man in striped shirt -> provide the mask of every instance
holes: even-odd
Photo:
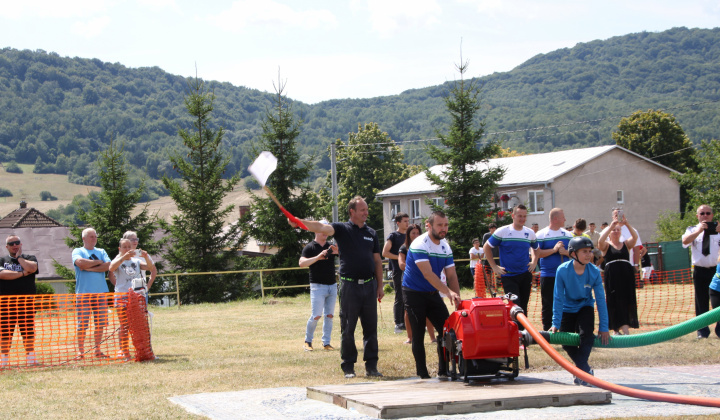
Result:
[[[416,365],[416,373],[423,379],[430,379],[427,368],[424,341],[426,318],[430,320],[438,333],[437,348],[439,362],[438,377],[446,379],[445,363],[443,363],[442,336],[443,327],[450,314],[439,293],[446,295],[455,306],[461,304],[459,286],[451,248],[445,239],[448,229],[448,219],[442,211],[434,211],[428,219],[426,226],[427,232],[417,237],[409,247],[402,284],[406,308],[412,332],[412,350]],[[440,274],[445,270],[447,286],[440,279]]]

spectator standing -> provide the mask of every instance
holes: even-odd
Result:
[[[588,362],[594,343],[594,306],[596,302],[599,318],[598,331],[603,345],[607,345],[610,340],[608,324],[608,313],[601,275],[599,269],[591,263],[593,256],[591,252],[593,248],[592,241],[588,238],[580,236],[572,238],[568,245],[568,250],[572,259],[558,266],[555,285],[553,314],[551,332],[554,333],[559,331],[579,334],[580,342],[579,346],[571,346],[563,345],[563,347],[578,368],[589,374],[595,375]],[[577,385],[589,385],[584,381],[576,377],[573,382]]]
[[[304,346],[304,351],[313,351],[312,343],[316,327],[322,315],[323,318],[323,329],[322,337],[323,349],[329,351],[334,349],[331,344],[331,337],[334,313],[337,296],[337,286],[335,268],[335,257],[338,253],[338,247],[328,241],[328,236],[323,233],[315,233],[315,239],[304,247],[299,262],[299,267],[309,267],[311,314],[307,322]],[[327,220],[319,220],[323,224],[328,224]]]
[[[524,226],[527,216],[527,209],[524,205],[520,204],[513,209],[512,216],[513,223],[502,227],[496,230],[484,245],[484,255],[491,255],[493,248],[499,248],[500,266],[492,259],[487,259],[494,273],[501,277],[502,282],[505,293],[511,293],[518,296],[517,303],[527,315],[527,307],[531,291],[532,273],[535,268],[535,263],[529,259],[530,248],[537,249],[538,245],[535,234],[531,229]]]
[[[15,235],[11,235],[6,238],[6,247],[9,255],[0,257],[0,367],[6,367],[9,362],[9,353],[11,345],[13,332],[17,326],[22,339],[26,354],[26,361],[28,365],[37,365],[34,347],[35,332],[34,321],[35,316],[34,297],[28,295],[36,295],[35,276],[38,272],[38,264],[35,255],[22,254],[22,243],[19,237]]]
[[[157,268],[154,263],[153,259],[147,254],[147,258],[142,258],[145,259],[145,264],[149,267],[150,275],[145,284],[145,291],[146,305],[149,300],[149,291],[153,284],[157,275]],[[131,250],[135,251],[138,249],[139,241],[137,233],[133,231],[128,231],[123,234],[123,239],[128,239],[130,242]]]
[[[380,254],[381,250],[376,232],[365,223],[368,216],[368,207],[363,197],[355,196],[349,202],[348,209],[350,221],[343,223],[323,224],[319,222],[300,219],[311,232],[334,236],[339,248],[341,286],[340,287],[341,353],[341,367],[347,379],[357,377],[354,368],[358,355],[354,334],[359,319],[363,330],[363,342],[366,377],[382,377],[378,369],[377,310],[376,300],[381,300],[384,295],[382,283],[382,263]],[[288,221],[293,228],[298,227],[294,222]]]
[[[573,237],[582,236],[586,237],[589,239],[591,238],[583,232],[586,230],[587,224],[586,219],[580,218],[575,221],[575,223],[573,226]]]
[[[590,221],[588,230],[584,232],[591,240],[593,244],[593,252],[594,258],[593,263],[598,266],[601,263],[602,253],[598,248],[598,243],[600,235],[600,232],[596,231],[596,224]]]
[[[89,325],[89,317],[93,315],[94,329],[94,356],[102,359],[107,357],[101,350],[103,332],[108,320],[107,313],[107,296],[103,295],[109,292],[104,273],[108,271],[111,260],[105,250],[100,248],[95,248],[97,241],[97,232],[92,228],[86,228],[82,232],[83,247],[73,249],[72,258],[75,271],[76,283],[77,329],[76,333],[78,349],[78,358],[83,359],[86,351],[84,350],[86,331]]]
[[[114,292],[124,294],[115,298],[115,307],[118,312],[118,316],[120,320],[120,328],[119,332],[120,344],[120,356],[126,360],[130,360],[127,319],[128,291],[141,289],[145,291],[145,280],[143,271],[152,269],[146,262],[149,258],[146,251],[142,250],[133,250],[130,239],[121,239],[119,245],[119,253],[111,262],[109,266],[109,271],[115,273],[111,280],[114,285]]]
[[[532,223],[531,228],[536,235],[539,230],[539,224],[537,223]]]
[[[405,238],[409,223],[409,217],[406,213],[400,212],[394,218],[397,230],[389,234],[383,247],[382,256],[389,259],[389,265],[391,269],[395,294],[395,298],[393,308],[395,327],[395,333],[398,334],[406,329],[404,318],[405,313],[402,287],[402,271],[398,265],[398,252],[400,248],[405,242]]]
[[[469,249],[470,266],[471,276],[474,280],[475,276],[475,272],[476,266],[478,262],[483,257],[484,253],[483,249],[480,246],[480,242],[479,238],[474,238],[472,242],[473,246]]]
[[[695,296],[695,309],[696,317],[705,313],[709,310],[709,286],[715,274],[720,247],[720,237],[717,230],[717,223],[713,221],[713,209],[708,205],[700,205],[696,213],[699,224],[688,227],[682,238],[682,244],[684,248],[691,246],[691,252],[693,268],[693,280]],[[710,333],[709,327],[704,327],[697,331],[697,339],[708,338]]]
[[[426,357],[423,337],[424,337],[426,321],[428,318],[438,332],[437,351],[439,360],[438,377],[447,377],[441,338],[444,324],[449,316],[448,310],[440,294],[447,295],[456,307],[460,304],[459,286],[451,248],[445,239],[448,229],[448,219],[442,211],[434,211],[427,220],[427,232],[416,238],[410,246],[407,258],[403,281],[408,316],[413,335],[412,350],[416,365],[416,372],[421,379],[430,379],[426,364]],[[448,286],[441,281],[440,275],[445,270]]]
[[[549,225],[538,232],[537,237],[538,248],[534,252],[534,258],[537,263],[539,258],[540,274],[542,325],[543,330],[548,331],[552,325],[553,309],[553,299],[555,287],[556,269],[564,262],[568,260],[569,256],[567,246],[573,236],[572,233],[563,228],[565,221],[564,211],[559,208],[553,208],[549,214]]]
[[[635,271],[630,261],[630,251],[635,245],[637,238],[637,233],[631,226],[623,214],[621,221],[618,217],[618,210],[613,210],[613,220],[608,229],[604,230],[599,240],[599,245],[604,254],[605,262],[604,276],[606,297],[609,316],[609,327],[617,334],[629,335],[629,328],[640,328],[637,313],[637,305]],[[630,238],[623,241],[621,237],[621,226],[626,226],[631,234]]]
[[[489,284],[494,290],[495,284],[495,275],[491,267],[488,262],[488,258],[493,258],[497,264],[499,260],[499,252],[498,248],[492,248],[492,254],[484,254],[484,246],[492,235],[497,229],[497,225],[494,223],[490,223],[488,226],[489,231],[484,234],[482,238],[481,245],[483,249],[483,253],[482,264],[483,272],[486,280],[486,284]]]

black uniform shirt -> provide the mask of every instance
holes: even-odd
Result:
[[[13,280],[0,280],[0,295],[13,295],[36,294],[36,290],[35,277],[38,272],[37,270],[36,272]],[[22,267],[19,263],[17,259],[7,255],[0,258],[0,270],[7,270],[19,272],[23,271]],[[37,262],[36,256],[31,255],[21,254],[21,257],[28,261],[32,261]]]
[[[359,227],[350,221],[342,223],[338,222],[331,224],[335,232],[333,236],[337,243],[339,249],[340,265],[339,271],[341,276],[357,279],[370,279],[375,278],[375,266],[374,253],[380,254],[381,251],[376,232],[366,224],[362,227]]]
[[[400,247],[404,244],[406,235],[397,231],[394,231],[388,235],[387,240],[391,242],[390,253],[398,255]],[[389,262],[390,268],[395,272],[401,271],[400,270],[397,259],[390,259]]]
[[[309,266],[309,271],[310,283],[330,285],[336,283],[335,274],[335,255],[328,251],[327,255],[327,259],[321,259]],[[314,240],[304,247],[301,256],[307,258],[313,258],[320,254],[324,250],[330,248],[330,243],[326,241],[325,245],[322,246]]]

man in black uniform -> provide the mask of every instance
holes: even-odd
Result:
[[[348,209],[350,218],[349,222],[325,224],[315,221],[300,219],[311,232],[334,236],[339,249],[341,286],[340,291],[341,351],[341,367],[347,379],[356,377],[354,366],[358,355],[354,334],[358,319],[360,320],[363,331],[363,342],[366,377],[382,377],[377,368],[378,356],[377,323],[377,306],[375,299],[381,300],[384,295],[382,284],[382,266],[379,243],[376,232],[365,223],[368,216],[368,206],[362,197],[357,196],[349,201]],[[293,228],[298,227],[294,222],[288,221]]]
[[[22,243],[18,236],[11,235],[6,238],[6,247],[10,256],[0,257],[0,366],[5,367],[9,362],[9,353],[12,340],[12,333],[17,325],[22,336],[28,365],[33,365],[37,364],[34,348],[34,338],[35,334],[34,321],[34,301],[32,296],[16,296],[20,295],[36,295],[35,275],[39,269],[35,256],[22,254]]]
[[[405,237],[409,224],[409,217],[406,213],[400,212],[394,218],[397,227],[396,231],[391,232],[388,236],[382,251],[382,256],[389,259],[389,265],[392,270],[393,282],[395,293],[395,299],[393,308],[396,334],[400,333],[407,328],[404,323],[404,314],[405,314],[403,293],[402,288],[402,279],[403,273],[398,264],[398,255],[400,247],[405,243]]]

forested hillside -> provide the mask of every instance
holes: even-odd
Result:
[[[677,28],[659,33],[639,33],[581,44],[535,57],[511,71],[482,77],[486,132],[505,140],[505,146],[529,153],[613,143],[610,135],[621,117],[640,109],[663,109],[674,114],[693,142],[720,137],[720,118],[718,111],[720,95],[720,28],[709,30]],[[3,162],[36,163],[36,171],[67,174],[74,183],[94,183],[96,153],[114,138],[124,142],[128,161],[138,168],[136,182],[143,173],[152,178],[174,173],[167,154],[181,147],[177,129],[192,124],[182,104],[187,82],[156,67],[132,69],[117,63],[105,63],[95,59],[67,58],[53,52],[6,49],[0,50],[0,150]],[[311,105],[293,102],[294,112],[304,121],[298,150],[305,156],[316,154],[322,159],[313,175],[318,177],[330,166],[325,148],[335,138],[347,139],[347,132],[356,131],[359,123],[375,122],[397,142],[433,138],[436,130],[445,130],[448,122],[443,99],[451,81],[437,86],[403,92],[399,95],[366,99],[338,99]],[[273,94],[228,84],[209,82],[216,96],[214,122],[227,130],[224,141],[231,160],[230,171],[245,171],[252,158],[248,147],[260,133],[260,122]],[[405,144],[407,162],[432,164],[421,147],[422,141]],[[163,193],[162,188],[154,184],[152,195]],[[291,87],[293,75],[287,75]],[[532,129],[545,126],[560,127]]]

